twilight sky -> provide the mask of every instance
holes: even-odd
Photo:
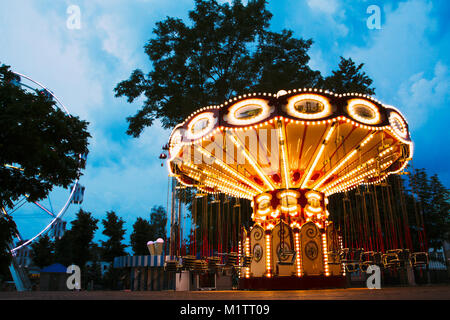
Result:
[[[13,70],[25,74],[49,87],[69,109],[71,113],[91,122],[89,128],[92,136],[87,166],[80,183],[87,187],[82,209],[91,211],[98,220],[104,218],[106,211],[113,210],[126,221],[127,241],[136,217],[147,217],[153,205],[167,206],[167,167],[162,167],[158,157],[170,134],[157,124],[146,130],[138,140],[126,135],[126,117],[135,113],[143,100],[131,104],[114,97],[113,89],[118,82],[127,78],[133,69],[140,68],[146,72],[152,67],[142,47],[151,36],[155,23],[169,16],[186,19],[188,11],[195,7],[192,0],[59,0],[19,0],[3,2],[0,14],[0,63],[11,65]],[[446,186],[450,186],[449,146],[450,84],[450,2],[445,0],[430,1],[422,0],[388,1],[366,0],[278,0],[268,2],[268,8],[273,14],[271,29],[278,32],[284,28],[293,30],[296,36],[315,40],[310,52],[310,66],[326,75],[336,68],[340,56],[350,57],[358,63],[365,63],[364,71],[373,79],[377,99],[400,109],[407,118],[415,145],[414,167],[425,167],[430,174],[437,173]],[[24,237],[31,237],[46,221],[31,205],[16,219]],[[372,15],[366,11],[371,4],[380,7],[381,29],[368,29],[366,20]],[[72,4],[80,7],[81,29],[67,28],[68,9]],[[63,197],[56,191],[52,203],[44,204],[56,208]],[[79,207],[71,206],[64,219],[71,221]],[[102,239],[100,229],[95,239]]]

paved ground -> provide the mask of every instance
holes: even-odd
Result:
[[[0,292],[0,300],[450,300],[450,286],[424,286],[422,287],[408,287],[386,288],[378,290],[371,290],[363,288],[313,290],[285,291],[205,291],[185,292],[163,291],[159,292],[143,291],[138,292],[116,291],[91,291],[69,292]]]

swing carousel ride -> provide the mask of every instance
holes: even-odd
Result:
[[[372,97],[357,93],[337,94],[325,90],[308,88],[270,93],[253,93],[236,97],[216,106],[210,106],[199,109],[174,128],[168,144],[168,163],[170,175],[176,179],[178,186],[195,188],[202,195],[212,194],[220,202],[218,195],[241,199],[249,199],[252,209],[252,227],[243,228],[243,221],[229,221],[227,227],[237,229],[239,241],[236,251],[241,262],[240,286],[244,288],[296,288],[312,286],[343,286],[346,269],[343,248],[351,243],[343,229],[329,219],[328,199],[332,194],[345,193],[364,184],[367,188],[379,184],[390,175],[402,173],[412,156],[413,148],[406,120],[397,108],[383,104]],[[215,235],[217,251],[224,250],[220,232]],[[379,224],[375,223],[370,231],[384,238]],[[374,241],[372,249],[386,250],[378,245]]]

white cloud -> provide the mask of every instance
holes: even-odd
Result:
[[[348,35],[349,31],[348,27],[342,22],[345,18],[345,10],[343,6],[339,0],[308,0],[307,3],[312,12],[321,15],[322,25],[324,21],[325,21],[331,33],[335,35],[340,37],[344,37]]]
[[[331,15],[335,14],[339,7],[339,3],[338,0],[308,0],[307,3],[308,5],[311,9],[320,11],[326,14]]]
[[[399,91],[399,98],[405,111],[405,115],[415,129],[422,125],[426,122],[428,113],[446,106],[446,104],[450,102],[450,75],[448,71],[448,67],[441,62],[437,62],[434,69],[434,73],[432,78],[428,79],[425,77],[423,71],[412,76],[406,81],[401,84]]]
[[[375,86],[378,94],[383,96],[390,95],[394,95],[398,88],[398,79],[405,79],[427,67],[430,56],[435,54],[433,46],[427,41],[426,32],[434,23],[430,16],[431,6],[430,2],[419,0],[413,0],[400,3],[397,9],[393,11],[388,7],[384,7],[381,13],[384,23],[381,30],[368,30],[368,37],[364,46],[356,47],[355,45],[345,52],[345,56],[350,56],[356,61],[360,61],[365,63],[365,69],[370,76],[374,79]]]

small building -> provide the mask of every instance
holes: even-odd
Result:
[[[68,291],[67,284],[67,280],[70,275],[66,273],[67,269],[66,267],[58,263],[56,263],[41,269],[40,274],[40,282],[39,287],[40,291]]]

